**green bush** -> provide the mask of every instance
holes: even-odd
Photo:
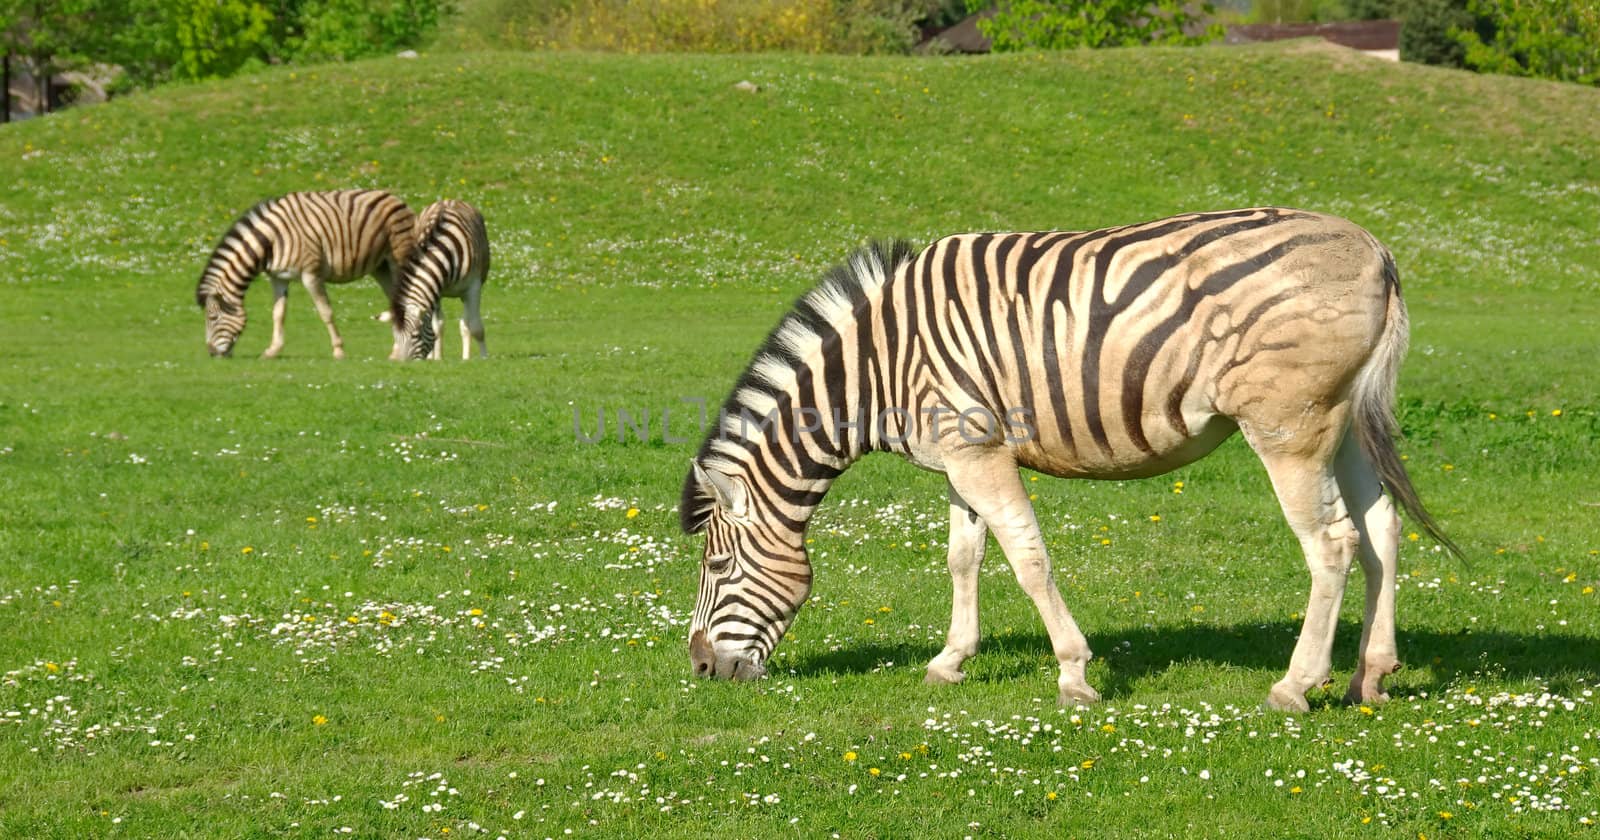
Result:
[[[1479,71],[1546,78],[1600,86],[1600,3],[1573,3],[1568,0],[1471,0],[1470,11],[1491,21],[1493,32],[1487,37],[1479,30],[1460,28],[1451,32],[1462,48],[1465,65]]]
[[[1220,39],[1223,33],[1220,24],[1201,25],[1216,11],[1210,2],[1190,3],[1182,0],[1001,0],[992,17],[978,23],[980,31],[991,40],[993,49],[998,52],[1031,49],[1056,49],[1148,45],[1194,45]],[[968,0],[968,8],[976,11],[991,6],[989,0]]]
[[[1465,49],[1454,32],[1471,30],[1476,31],[1479,22],[1468,8],[1468,0],[1398,0],[1397,10],[1402,21],[1400,44],[1400,57],[1406,61],[1453,67],[1465,67]]]
[[[285,53],[290,59],[306,61],[343,60],[388,53],[416,46],[437,27],[441,14],[449,10],[438,0],[307,0],[297,19],[302,34],[286,38]]]
[[[463,47],[565,48],[627,52],[752,52],[767,51],[859,53],[907,52],[918,38],[917,22],[948,4],[948,0],[547,0],[523,4],[512,0],[480,0],[466,5],[449,38]]]

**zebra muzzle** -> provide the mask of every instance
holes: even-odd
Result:
[[[690,638],[690,655],[693,674],[701,678],[728,679],[736,681],[754,680],[765,676],[765,667],[754,658],[746,655],[720,655],[709,641],[705,630],[695,630]]]

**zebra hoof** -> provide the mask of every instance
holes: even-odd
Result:
[[[1097,691],[1086,684],[1061,685],[1058,698],[1058,705],[1062,706],[1093,705],[1100,702],[1101,698]]]
[[[1304,696],[1282,686],[1275,686],[1269,694],[1263,704],[1265,708],[1283,712],[1309,712],[1309,703]]]

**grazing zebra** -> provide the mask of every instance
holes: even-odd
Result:
[[[442,295],[462,299],[464,311],[460,324],[463,360],[471,359],[471,343],[475,339],[481,356],[487,357],[484,329],[480,312],[481,291],[489,269],[489,244],[483,216],[473,205],[447,198],[428,206],[418,218],[417,250],[399,274],[388,319],[394,332],[393,360],[441,358],[443,343],[438,334],[442,321],[440,302]]]
[[[262,357],[275,358],[282,349],[289,282],[298,277],[306,287],[329,334],[335,359],[345,355],[324,284],[348,282],[372,274],[389,299],[392,275],[409,259],[413,246],[414,213],[400,199],[382,190],[346,190],[323,192],[299,192],[265,200],[246,211],[221,239],[203,272],[195,295],[206,316],[206,346],[212,355],[229,356],[246,322],[243,300],[248,286],[257,274],[265,272],[274,286],[273,337]]]
[[[1156,475],[1196,461],[1238,429],[1263,461],[1311,572],[1311,598],[1287,674],[1270,690],[1269,706],[1306,710],[1306,692],[1327,679],[1337,614],[1351,560],[1358,557],[1366,580],[1366,619],[1348,700],[1381,701],[1383,677],[1398,669],[1394,617],[1398,517],[1384,487],[1433,538],[1457,551],[1425,512],[1395,451],[1392,391],[1409,332],[1393,257],[1372,236],[1347,220],[1290,209],[1259,208],[1194,214],[1098,231],[964,234],[943,238],[916,254],[904,243],[870,246],[833,271],[776,326],[738,381],[692,465],[679,509],[683,528],[705,534],[704,558],[690,632],[691,665],[699,676],[755,678],[809,594],[812,576],[803,539],[807,522],[834,480],[867,451],[886,450],[947,477],[950,517],[948,560],[955,593],[946,647],[926,666],[928,683],[957,683],[979,640],[977,589],[986,534],[991,532],[1044,620],[1060,668],[1060,703],[1097,701],[1084,673],[1091,652],[1052,578],[1051,564],[1018,466],[1063,477],[1120,479]]]

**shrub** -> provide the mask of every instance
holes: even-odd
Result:
[[[1193,3],[1183,0],[1001,0],[992,17],[979,22],[978,26],[997,52],[1030,49],[1062,49],[1160,44],[1167,45],[1195,45],[1222,38],[1222,27],[1217,24],[1201,25],[1215,10],[1211,2]],[[989,0],[968,0],[968,7],[974,11],[990,6]]]
[[[775,51],[867,53],[906,52],[915,42],[918,33],[914,24],[928,4],[925,0],[577,0],[554,14],[529,45],[631,52],[683,51],[708,52],[738,52]]]
[[[1468,0],[1399,0],[1397,10],[1403,22],[1400,39],[1400,57],[1406,61],[1454,67],[1464,67],[1465,49],[1453,32],[1477,29],[1477,19],[1468,9]]]
[[[1481,31],[1464,28],[1453,30],[1452,34],[1463,49],[1465,65],[1476,70],[1600,85],[1600,3],[1572,3],[1568,0],[1472,0],[1470,11],[1491,21],[1493,32],[1486,38]]]

